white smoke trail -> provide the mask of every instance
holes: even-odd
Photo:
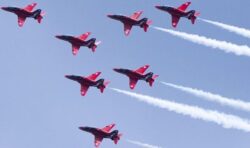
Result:
[[[224,128],[229,128],[241,130],[246,132],[250,132],[250,121],[246,119],[244,119],[234,115],[227,114],[213,110],[209,110],[201,108],[196,106],[192,106],[161,99],[159,98],[149,96],[135,93],[127,91],[114,88],[110,88],[113,90],[119,93],[129,96],[138,100],[163,109],[187,116],[188,116],[195,119],[200,119],[200,120],[212,122],[222,126]]]
[[[250,47],[249,47],[246,45],[239,45],[224,41],[222,41],[205,37],[206,36],[200,36],[195,34],[191,34],[183,32],[177,31],[172,30],[158,27],[152,27],[155,28],[157,30],[159,30],[170,34],[181,38],[192,42],[198,44],[213,48],[222,50],[223,51],[227,53],[234,53],[235,55],[242,56],[242,55],[246,56],[250,56]]]
[[[194,88],[187,87],[170,83],[162,82],[161,83],[168,86],[185,92],[202,98],[206,100],[214,102],[219,103],[222,105],[224,105],[238,109],[250,112],[250,102],[246,102],[241,100],[231,98],[227,98],[217,94],[215,94],[201,90]]]
[[[155,146],[148,144],[136,141],[131,140],[127,140],[127,142],[128,142],[135,145],[145,148],[160,148],[162,147]]]
[[[199,19],[201,20],[208,23],[216,26],[226,30],[237,34],[247,38],[250,38],[250,30],[243,28],[235,26],[222,23],[214,21],[204,19],[200,18]]]

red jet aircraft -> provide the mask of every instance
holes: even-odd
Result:
[[[159,75],[154,75],[153,72],[150,72],[146,74],[143,73],[149,68],[149,65],[146,65],[141,67],[136,70],[132,70],[119,68],[120,69],[116,68],[113,70],[119,73],[123,74],[129,77],[129,85],[131,89],[135,89],[134,88],[136,85],[138,81],[139,80],[143,80],[149,83],[150,87],[151,85],[152,87],[153,83],[158,76]]]
[[[38,9],[34,11],[33,10],[37,4],[38,3],[33,3],[29,5],[24,8],[10,7],[4,7],[0,8],[2,9],[9,12],[15,13],[18,17],[18,23],[19,27],[22,27],[25,22],[26,18],[33,18],[39,22],[37,23],[41,23],[42,20],[44,15],[45,15],[45,11],[44,13],[41,9]]]
[[[116,124],[112,124],[110,125],[109,125],[101,129],[97,128],[89,127],[79,127],[79,129],[83,131],[88,132],[94,135],[95,139],[94,144],[95,142],[95,147],[98,148],[101,143],[103,139],[104,138],[108,138],[114,141],[115,144],[117,144],[120,139],[120,137],[123,135],[118,133],[120,132],[117,130],[115,130],[111,132],[110,131],[115,125]]]
[[[98,87],[96,88],[100,89],[101,93],[105,92],[104,91],[104,90],[109,83],[109,81],[104,81],[104,79],[100,79],[96,81],[95,81],[97,77],[102,73],[100,72],[96,72],[96,73],[89,75],[91,76],[86,77],[71,75],[66,75],[65,77],[69,79],[77,82],[80,83],[81,87],[81,95],[84,96],[85,96],[90,86],[94,87]]]
[[[200,13],[195,11],[196,10],[192,10],[187,12],[185,11],[191,3],[192,2],[187,2],[183,4],[177,8],[172,7],[168,6],[154,6],[157,8],[161,10],[169,13],[172,17],[172,26],[175,27],[176,27],[178,23],[180,18],[182,17],[189,18],[187,19],[191,20],[192,24],[194,24],[197,17]]]
[[[139,12],[135,12],[132,16],[128,17],[130,16],[118,15],[108,15],[109,18],[120,21],[121,22],[124,24],[124,31],[126,36],[128,36],[133,26],[139,26],[144,29],[145,32],[147,32],[147,30],[150,24],[152,24],[152,21],[147,18],[142,18],[144,19],[139,20],[139,18],[143,12],[144,11],[137,11]]]
[[[86,41],[85,41],[91,33],[90,32],[86,32],[86,33],[81,35],[77,37],[64,35],[57,35],[56,38],[66,41],[67,41],[72,44],[72,51],[73,55],[76,55],[78,52],[81,46],[85,46],[92,49],[92,50],[94,53],[97,47],[101,42],[102,41],[97,41],[96,43],[96,38],[91,38],[90,40]]]

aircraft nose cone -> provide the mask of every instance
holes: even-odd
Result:
[[[69,78],[70,76],[69,75],[65,75],[65,78]]]
[[[56,35],[55,37],[59,39],[61,39],[61,35]]]
[[[1,7],[1,9],[6,10],[8,8],[6,7]]]
[[[80,130],[84,130],[84,127],[79,127]]]
[[[117,68],[112,69],[117,72],[119,72],[119,69]]]
[[[163,10],[163,6],[157,5],[154,7],[161,10],[162,8]]]
[[[107,17],[112,18],[113,18],[114,15],[108,14]]]
[[[158,5],[154,7],[157,8],[159,9],[161,7]]]

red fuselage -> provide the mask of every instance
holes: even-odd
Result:
[[[135,25],[139,26],[140,25],[139,21],[123,15],[108,15],[109,18],[119,21],[125,24],[133,25],[134,27],[134,25],[137,26]]]
[[[101,84],[99,81],[94,81],[84,77],[71,75],[66,75],[65,77],[69,79],[77,82],[81,84],[82,85],[92,86],[97,87]],[[102,80],[104,79],[99,79]]]
[[[141,80],[146,80],[146,75],[141,74],[136,72],[132,70],[126,69],[120,69],[116,68],[113,70],[119,73],[123,74],[129,77],[130,78]]]
[[[56,38],[66,41],[67,41],[73,45],[78,46],[87,46],[87,47],[91,46],[91,43],[92,45],[95,41],[95,39],[93,38],[88,41],[84,41],[80,39],[73,36],[62,35],[58,35],[57,37],[56,35]]]
[[[106,132],[100,129],[91,127],[79,127],[80,130],[93,134],[95,137],[107,138],[112,140],[116,139],[120,139],[120,137],[118,135],[119,131],[117,130],[115,130],[111,132]]]
[[[182,11],[177,9],[173,7],[167,6],[156,6],[156,8],[158,8],[160,10],[167,12],[172,15],[174,16],[183,17],[188,17],[188,12]]]

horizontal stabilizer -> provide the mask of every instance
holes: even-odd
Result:
[[[114,139],[114,143],[117,144],[120,139],[122,135],[123,134],[119,134],[118,133],[117,138]]]

